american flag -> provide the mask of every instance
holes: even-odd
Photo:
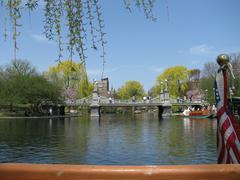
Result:
[[[217,131],[217,139],[218,163],[225,164],[240,163],[240,130],[238,126],[238,124],[235,118],[233,113],[228,105],[227,92],[227,74],[226,70],[222,70],[220,71],[219,71],[216,77],[215,86],[215,93],[217,109],[218,128]]]

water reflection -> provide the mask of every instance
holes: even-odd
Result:
[[[0,162],[19,162],[42,163],[60,163],[83,164],[113,164],[134,165],[157,164],[185,164],[208,163],[216,163],[216,120],[204,119],[169,118],[159,119],[156,113],[146,113],[145,114],[127,115],[115,115],[111,114],[103,115],[98,119],[92,119],[88,116],[75,118],[47,119],[0,119]]]

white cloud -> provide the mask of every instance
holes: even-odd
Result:
[[[190,53],[196,55],[204,55],[211,54],[213,52],[214,48],[205,44],[201,44],[203,45],[199,45],[191,47],[189,50]]]
[[[43,34],[34,34],[34,33],[30,35],[34,40],[41,43],[54,44],[55,44],[54,41],[51,41],[46,38]]]

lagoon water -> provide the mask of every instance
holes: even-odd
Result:
[[[216,119],[192,119],[177,117],[159,119],[156,113],[145,113],[141,114],[131,115],[105,114],[101,116],[100,120],[96,119],[92,119],[88,116],[60,119],[0,119],[0,162],[51,163],[81,164],[114,165],[151,165],[194,164],[211,164],[217,162],[216,143]]]

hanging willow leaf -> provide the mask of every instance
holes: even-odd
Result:
[[[86,1],[87,13],[87,18],[89,22],[90,29],[91,39],[92,45],[91,47],[95,50],[97,50],[96,40],[96,36],[94,32],[95,32],[94,29],[95,29],[94,26],[94,16],[92,10],[93,12],[92,8],[93,6],[93,2],[92,0],[88,0]]]
[[[80,0],[76,0],[75,3],[75,7],[74,22],[75,24],[74,31],[77,37],[76,46],[76,50],[79,55],[79,56],[81,60],[85,65],[85,59],[86,57],[84,53],[84,47],[86,46],[84,42],[84,38],[86,38],[86,32],[83,21],[83,15],[84,17],[83,10],[82,1]]]
[[[21,6],[21,0],[9,0],[7,6],[9,8],[10,16],[12,24],[13,31],[12,38],[14,42],[14,60],[16,60],[16,53],[18,49],[17,40],[17,38],[20,34],[20,32],[18,32],[18,27],[22,26],[18,22],[21,17],[21,15],[20,11],[22,7]]]
[[[106,41],[104,39],[105,34],[103,30],[104,26],[104,22],[102,18],[101,7],[99,6],[99,2],[98,0],[94,0],[95,11],[97,18],[98,23],[98,27],[97,31],[99,32],[100,36],[99,42],[102,49],[102,54],[101,56],[103,61],[102,62],[102,74],[101,76],[103,80],[104,73],[105,63],[106,63],[105,58],[106,53],[105,51],[105,47]]]
[[[45,2],[45,6],[44,10],[45,14],[44,13],[45,17],[44,24],[45,22],[44,29],[44,33],[47,39],[49,40],[53,40],[54,38],[53,28],[54,26],[54,15],[55,1],[49,0],[44,0]]]
[[[67,20],[68,25],[67,23],[68,29],[68,48],[67,46],[69,53],[70,51],[70,60],[72,60],[72,58],[74,51],[73,53],[73,48],[75,44],[76,40],[76,34],[74,32],[74,12],[73,12],[74,10],[73,1],[70,1],[66,0],[65,2],[65,6],[67,14],[67,18],[68,22]]]
[[[18,48],[17,38],[20,34],[19,29],[20,25],[19,23],[23,13],[27,10],[29,11],[29,18],[30,16],[30,12],[38,8],[40,1],[44,1],[44,33],[47,39],[56,41],[58,45],[58,62],[63,58],[62,54],[64,50],[62,39],[67,38],[66,48],[70,54],[70,58],[72,61],[73,54],[77,53],[84,66],[85,66],[87,43],[87,39],[91,39],[91,48],[95,50],[100,50],[102,61],[102,76],[103,78],[106,60],[105,59],[106,55],[105,48],[106,44],[104,28],[104,21],[102,15],[102,9],[99,0],[5,0],[7,1],[1,0],[0,12],[4,12],[1,10],[5,8],[4,31],[4,38],[7,39],[7,15],[9,18],[13,31],[12,36],[14,43],[14,59],[16,59],[16,52]],[[136,6],[140,9],[142,9],[147,19],[156,20],[153,14],[153,8],[156,0],[123,0],[126,8],[131,12],[132,10],[132,6]],[[66,37],[63,33],[66,24],[68,31]]]
[[[63,14],[63,11],[62,0],[58,0],[55,5],[55,9],[56,7],[54,17],[55,27],[56,37],[57,35],[56,39],[58,46],[58,62],[60,62],[63,56],[62,55],[63,50],[62,46],[62,42],[61,27],[61,18]]]
[[[131,11],[131,0],[124,0],[124,4],[126,8],[130,13]]]
[[[38,0],[28,0],[26,4],[25,5],[28,9],[32,11],[33,10],[37,8],[38,4]]]
[[[7,17],[5,15],[4,22],[4,31],[3,35],[4,37],[4,41],[6,41],[8,35],[7,32]]]

